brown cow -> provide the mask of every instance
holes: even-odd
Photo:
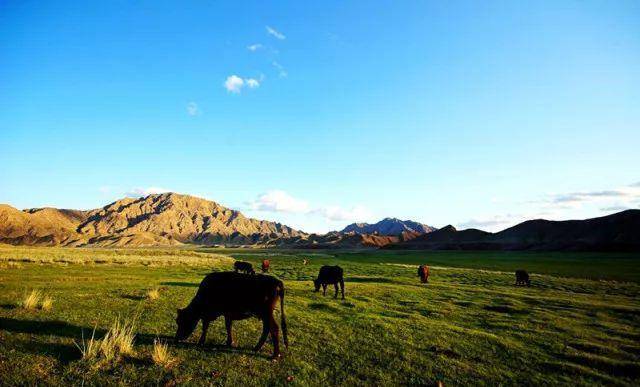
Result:
[[[270,261],[266,259],[265,258],[262,262],[262,264],[261,268],[263,273],[265,273],[269,271],[270,265]]]
[[[226,345],[233,346],[232,321],[255,317],[261,319],[263,323],[263,329],[262,334],[254,350],[258,351],[262,348],[270,332],[274,349],[272,358],[280,357],[279,338],[279,328],[273,314],[278,298],[280,299],[281,321],[284,345],[288,347],[287,329],[284,308],[284,287],[283,282],[271,276],[263,275],[253,275],[231,272],[210,273],[203,279],[195,296],[187,307],[179,309],[176,321],[178,326],[175,337],[178,341],[187,339],[193,332],[198,322],[202,319],[202,334],[199,340],[199,344],[204,345],[209,324],[220,316],[224,316],[227,333]]]
[[[418,276],[419,276],[422,283],[428,283],[429,271],[429,266],[425,265],[420,265],[418,269]]]

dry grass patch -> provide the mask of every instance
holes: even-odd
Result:
[[[30,310],[41,309],[41,310],[50,311],[52,308],[53,298],[47,295],[44,295],[42,291],[35,289],[25,295],[23,299],[19,304],[22,308]]]
[[[29,310],[37,309],[39,303],[42,296],[42,292],[38,290],[33,290],[25,296],[22,301],[20,305],[25,309],[31,309]]]
[[[41,302],[40,307],[42,310],[46,311],[50,311],[52,308],[53,298],[49,296],[44,296]]]
[[[160,298],[160,289],[156,287],[157,288],[155,288],[148,290],[146,295],[148,299],[152,301]]]
[[[83,340],[81,345],[76,344],[82,355],[82,359],[89,360],[97,359],[107,361],[118,360],[123,356],[133,355],[135,353],[134,346],[134,341],[135,335],[133,322],[121,322],[118,318],[100,341],[95,339],[95,328],[91,337],[88,341]]]
[[[169,351],[168,345],[160,340],[155,338],[154,343],[153,350],[151,358],[155,364],[168,368],[176,362],[176,359],[172,357]]]

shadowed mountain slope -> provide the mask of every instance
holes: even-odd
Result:
[[[473,250],[543,250],[604,251],[640,251],[640,210],[628,210],[611,215],[583,220],[551,221],[542,219],[526,221],[497,233],[490,233],[479,230],[471,229],[459,231],[452,226],[448,226],[434,232],[422,235],[407,241],[390,244],[387,248],[404,249],[422,249],[445,250],[450,249]]]

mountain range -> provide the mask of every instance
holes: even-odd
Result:
[[[436,230],[436,228],[428,225],[409,220],[403,220],[388,217],[374,224],[364,223],[354,223],[347,226],[340,232],[343,233],[370,234],[376,234],[388,236],[396,236],[405,233],[410,233],[425,234]]]
[[[124,198],[101,208],[87,211],[49,208],[19,210],[8,205],[0,204],[0,243],[19,245],[66,246],[74,247],[91,246],[114,247],[166,246],[186,244],[207,245],[252,245],[268,247],[307,248],[364,248],[457,250],[583,250],[640,251],[640,210],[629,210],[599,218],[565,221],[530,220],[496,233],[491,233],[475,229],[457,230],[451,225],[440,229],[410,220],[403,221],[395,218],[386,218],[374,224],[354,223],[341,230],[322,234],[309,234],[279,223],[248,218],[238,211],[232,210],[212,201],[175,193],[164,193],[138,198]]]
[[[215,202],[190,196],[172,193],[150,195],[142,198],[124,198],[99,209],[86,211],[64,210],[50,208],[30,209],[21,211],[7,205],[0,205],[0,242],[13,244],[79,246],[140,246],[173,245],[188,243],[208,245],[221,243],[242,244],[269,243],[270,239],[289,238],[307,234],[278,223],[248,218],[239,212],[222,206]]]

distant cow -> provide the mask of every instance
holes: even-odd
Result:
[[[233,346],[232,321],[255,317],[262,320],[263,324],[262,334],[254,350],[258,351],[262,348],[270,332],[274,350],[272,357],[276,358],[280,356],[279,341],[279,328],[274,318],[273,314],[278,298],[280,299],[281,323],[284,344],[288,347],[287,329],[284,308],[284,287],[283,282],[271,276],[261,275],[253,275],[231,272],[210,273],[203,279],[195,296],[187,307],[183,309],[178,309],[177,322],[176,340],[185,340],[192,334],[198,322],[202,320],[202,334],[199,340],[199,344],[204,345],[209,324],[220,316],[224,316],[227,333],[226,345]]]
[[[334,298],[337,298],[338,292],[338,283],[340,286],[342,295],[342,299],[345,299],[344,292],[344,288],[343,269],[338,266],[325,266],[327,265],[321,267],[317,279],[314,280],[315,290],[317,293],[322,285],[323,291],[323,295],[326,295],[326,291],[327,285],[332,284],[334,285],[335,291]]]
[[[269,271],[270,265],[270,261],[266,259],[265,258],[262,262],[261,269],[263,273],[265,273]]]
[[[530,282],[529,275],[525,270],[520,269],[515,271],[516,280],[515,284],[516,286],[521,285],[525,285],[530,286]]]
[[[234,271],[242,273],[243,272],[249,274],[255,274],[255,271],[251,263],[242,261],[235,261],[234,264]]]
[[[418,268],[418,276],[419,276],[422,283],[428,283],[429,271],[429,266],[425,265],[420,265]]]
[[[307,259],[303,259],[303,265],[307,265],[308,264],[308,260]]]

